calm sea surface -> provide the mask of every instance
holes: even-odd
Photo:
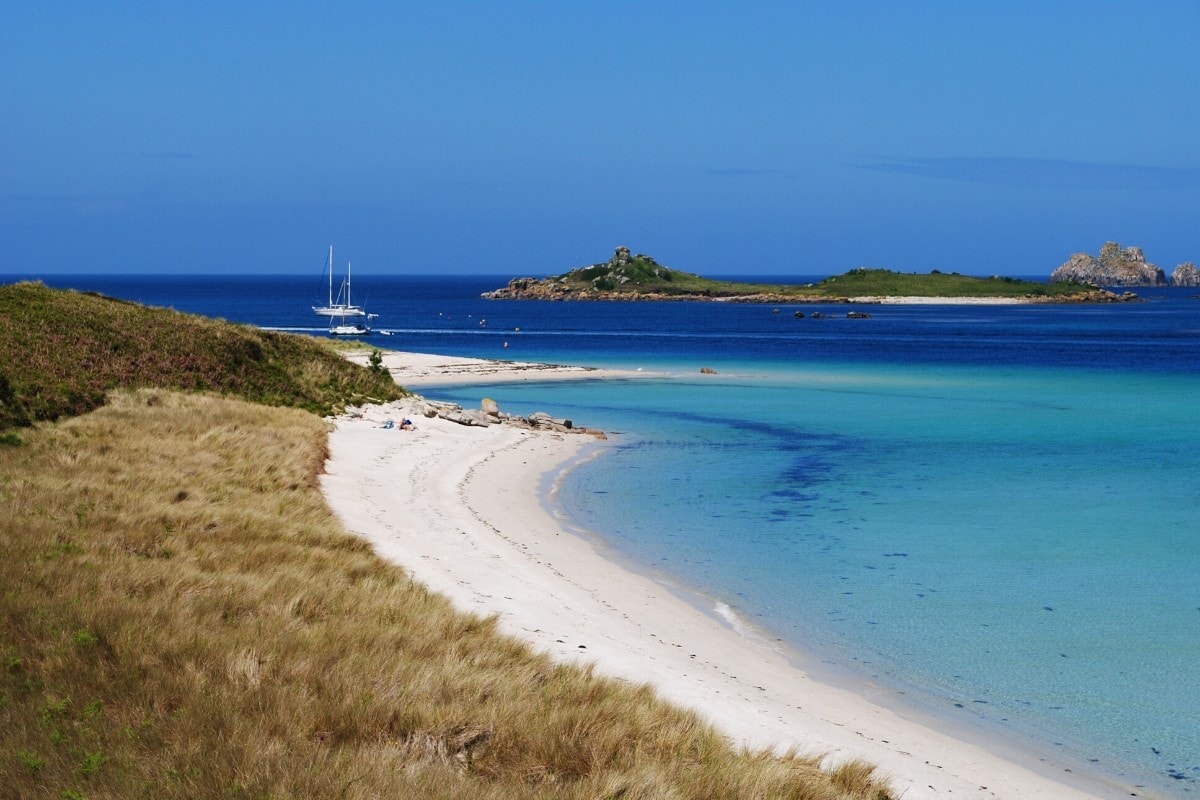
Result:
[[[378,315],[373,345],[401,350],[631,368],[670,373],[667,379],[496,387],[487,391],[508,412],[546,411],[615,433],[606,454],[569,474],[558,498],[571,519],[635,562],[660,571],[829,666],[871,679],[949,718],[1001,731],[1172,798],[1200,795],[1200,302],[1194,289],[1138,290],[1147,302],[1106,306],[870,306],[871,320],[846,320],[846,307],[821,307],[836,318],[811,320],[812,307],[687,303],[565,303],[481,300],[478,293],[505,283],[505,277],[360,276],[354,297]],[[47,276],[46,282],[243,322],[322,335],[323,325],[310,309],[325,289],[315,274],[309,280],[284,277]],[[427,393],[475,406],[479,388]]]

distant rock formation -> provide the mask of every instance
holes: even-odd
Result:
[[[1171,278],[1171,283],[1176,286],[1195,287],[1200,287],[1200,270],[1190,261],[1177,266],[1173,272]]]
[[[617,246],[614,255],[608,263],[608,266],[615,267],[627,266],[634,262],[628,247],[622,246]],[[652,258],[639,253],[638,258],[654,263]]]
[[[1142,249],[1138,247],[1122,248],[1117,242],[1105,242],[1098,258],[1085,253],[1076,253],[1066,262],[1053,271],[1049,279],[1051,283],[1061,283],[1072,282],[1097,286],[1158,286],[1168,284],[1163,270],[1151,263],[1146,262]]]

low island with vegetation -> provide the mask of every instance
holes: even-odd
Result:
[[[933,271],[927,274],[903,273],[880,269],[859,268],[812,284],[785,285],[714,280],[662,266],[649,256],[631,253],[626,247],[618,247],[610,260],[546,278],[513,278],[506,286],[483,294],[488,299],[586,300],[686,300],[773,303],[881,303],[903,298],[937,298],[949,301],[995,299],[1031,303],[1103,303],[1134,299],[1130,293],[1119,295],[1086,283],[1044,283],[997,276],[985,278]]]
[[[36,798],[321,798],[444,797],[513,800],[560,798],[758,797],[881,800],[894,796],[870,766],[855,761],[822,768],[820,757],[740,751],[693,713],[661,702],[649,688],[601,677],[588,669],[558,663],[499,633],[495,619],[462,614],[343,529],[320,491],[331,414],[351,405],[404,396],[385,369],[356,366],[318,341],[30,283],[0,286],[0,605],[0,773],[4,796]]]

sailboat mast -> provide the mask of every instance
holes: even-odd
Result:
[[[350,288],[351,284],[351,264],[348,260],[347,270],[346,289],[346,307],[351,308]]]
[[[333,304],[332,287],[333,254],[333,246],[330,244],[328,262],[329,284],[328,291],[329,299],[327,304],[330,308]]]

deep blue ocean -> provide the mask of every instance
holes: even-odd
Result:
[[[728,613],[798,648],[810,665],[877,684],[940,716],[1026,741],[1164,797],[1194,797],[1200,792],[1200,306],[1196,289],[1140,289],[1144,302],[1099,306],[873,306],[868,320],[846,319],[844,306],[773,306],[718,303],[568,303],[482,300],[479,293],[503,285],[509,277],[356,276],[354,298],[378,316],[370,343],[385,348],[469,356],[631,368],[668,374],[663,379],[500,386],[486,392],[515,414],[542,410],[611,432],[606,453],[569,473],[555,500],[574,522],[635,563],[664,573]],[[246,323],[322,335],[325,326],[311,311],[326,288],[312,277],[48,276],[44,282]],[[482,391],[477,387],[426,392],[431,396],[476,406]],[[815,276],[760,278],[780,283],[806,282]]]

